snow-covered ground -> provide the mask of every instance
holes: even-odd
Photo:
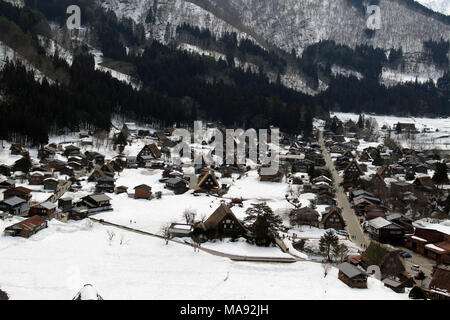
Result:
[[[450,15],[450,1],[448,0],[415,0],[415,1],[420,3],[425,6],[434,11],[439,12],[446,15]]]
[[[398,122],[403,123],[413,123],[418,131],[422,133],[409,135],[405,134],[397,135],[394,130],[390,137],[405,147],[413,148],[417,150],[434,148],[444,150],[450,150],[450,118],[431,118],[405,117],[374,115],[365,114],[365,118],[367,119],[371,117],[375,119],[380,129],[385,125],[390,128],[393,128]],[[344,122],[350,120],[357,122],[359,117],[359,114],[334,112],[331,116],[335,115]],[[429,132],[424,133],[424,129]]]
[[[292,264],[271,264],[236,262],[202,252],[193,252],[192,248],[174,243],[165,244],[163,240],[135,234],[95,224],[91,225],[87,221],[62,223],[52,220],[49,227],[29,239],[15,238],[0,236],[0,287],[10,295],[11,299],[72,299],[83,285],[89,283],[95,286],[104,299],[197,299],[201,300],[220,299],[407,299],[407,294],[397,294],[375,279],[369,277],[367,290],[349,288],[337,278],[338,269],[332,268],[325,278],[322,264],[307,262],[299,262]],[[15,221],[0,221],[0,232],[4,227]],[[107,231],[112,231],[116,234],[112,241],[108,240]]]

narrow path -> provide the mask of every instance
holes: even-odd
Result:
[[[309,261],[296,257],[292,256],[292,258],[274,257],[256,257],[236,255],[229,254],[202,247],[198,247],[198,249],[210,254],[217,256],[224,257],[228,258],[234,261],[258,262],[267,263],[292,263],[300,261]],[[102,220],[90,217],[91,220],[98,222],[102,224],[114,227],[131,232],[152,237],[158,238],[162,240],[166,240],[164,237],[156,234],[136,229],[116,224]],[[188,246],[194,248],[194,245],[192,243],[171,239],[167,241],[169,241]]]
[[[352,208],[350,203],[345,193],[343,188],[340,184],[342,181],[342,177],[338,173],[334,165],[330,155],[327,148],[326,149],[322,130],[319,133],[319,141],[326,164],[332,173],[338,206],[342,209],[342,215],[344,219],[346,224],[346,228],[349,235],[349,239],[362,249],[370,244],[370,239],[365,235],[361,225],[357,216]]]

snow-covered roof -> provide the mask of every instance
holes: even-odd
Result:
[[[56,204],[55,204],[51,202],[47,201],[48,202],[44,202],[39,205],[44,208],[49,210],[54,209],[57,207]]]
[[[447,235],[450,235],[450,223],[449,225],[447,220],[447,222],[439,223],[429,223],[422,221],[416,221],[414,224],[414,226],[419,228],[433,230],[443,233]]]
[[[433,244],[428,244],[424,246],[426,247],[426,248],[434,250],[441,252],[445,252],[446,250],[437,246]]]
[[[392,223],[382,217],[378,217],[378,218],[373,219],[368,222],[369,225],[376,229],[379,229],[387,226],[392,224]]]
[[[27,202],[25,200],[16,196],[13,196],[3,201],[3,203],[4,203],[10,206],[15,206],[19,204]]]

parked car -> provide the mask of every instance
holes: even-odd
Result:
[[[415,264],[411,266],[411,270],[415,271],[419,271],[420,270],[420,266]]]
[[[402,255],[403,258],[412,258],[411,254],[407,253],[408,252],[403,252]]]

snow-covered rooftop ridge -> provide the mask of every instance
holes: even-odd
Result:
[[[450,235],[450,221],[448,220],[443,221],[439,223],[429,222],[428,223],[427,219],[424,219],[416,221],[412,224],[416,227],[438,231],[445,234]]]

